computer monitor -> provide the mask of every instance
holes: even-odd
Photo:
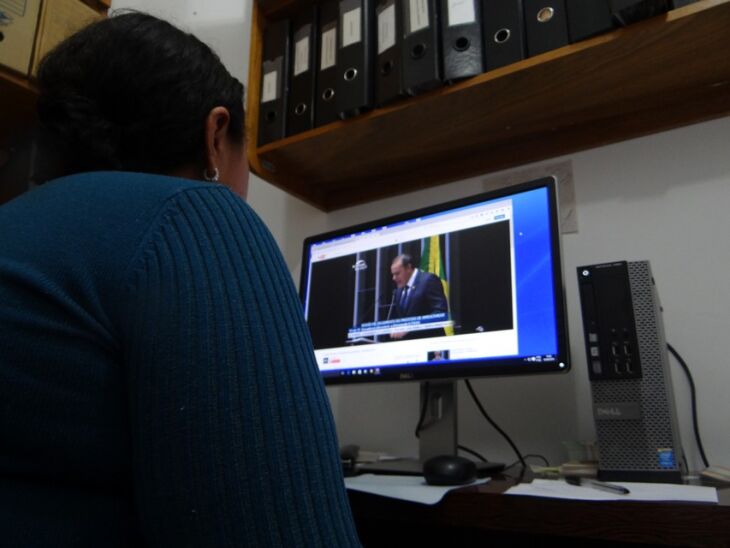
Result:
[[[300,293],[319,369],[326,384],[365,383],[388,381],[430,381],[429,397],[446,423],[428,419],[424,432],[433,431],[435,437],[421,436],[421,455],[456,452],[455,379],[499,375],[515,375],[566,371],[569,367],[555,178],[547,178],[307,238],[304,243]]]

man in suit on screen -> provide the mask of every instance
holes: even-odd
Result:
[[[448,311],[448,305],[441,280],[432,273],[420,270],[414,266],[412,257],[406,254],[402,254],[395,257],[391,264],[391,275],[396,287],[388,319],[406,318],[425,315]],[[442,328],[432,330],[408,332],[395,332],[390,335],[391,339],[430,337],[445,334]]]

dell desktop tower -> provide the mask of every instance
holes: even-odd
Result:
[[[577,268],[586,349],[599,454],[598,478],[607,481],[622,481],[681,482],[681,446],[660,303],[648,261],[627,262],[623,261],[581,267]]]

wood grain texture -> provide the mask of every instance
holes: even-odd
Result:
[[[664,15],[495,70],[354,119],[330,124],[250,151],[259,163],[253,167],[262,177],[323,210],[331,210],[670,129],[730,114],[730,61],[726,38],[730,33],[730,0],[703,0]]]
[[[246,133],[247,153],[251,169],[257,174],[261,175],[262,170],[259,157],[256,153],[258,141],[259,108],[261,95],[263,25],[265,21],[261,16],[256,3],[254,2],[252,15],[248,84],[246,91],[247,102],[246,115]]]

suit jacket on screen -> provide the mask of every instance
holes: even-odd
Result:
[[[448,311],[448,306],[441,281],[438,277],[431,273],[418,270],[412,287],[409,292],[404,308],[401,304],[402,296],[404,288],[400,288],[396,291],[394,313],[393,318],[403,318],[430,314]]]

